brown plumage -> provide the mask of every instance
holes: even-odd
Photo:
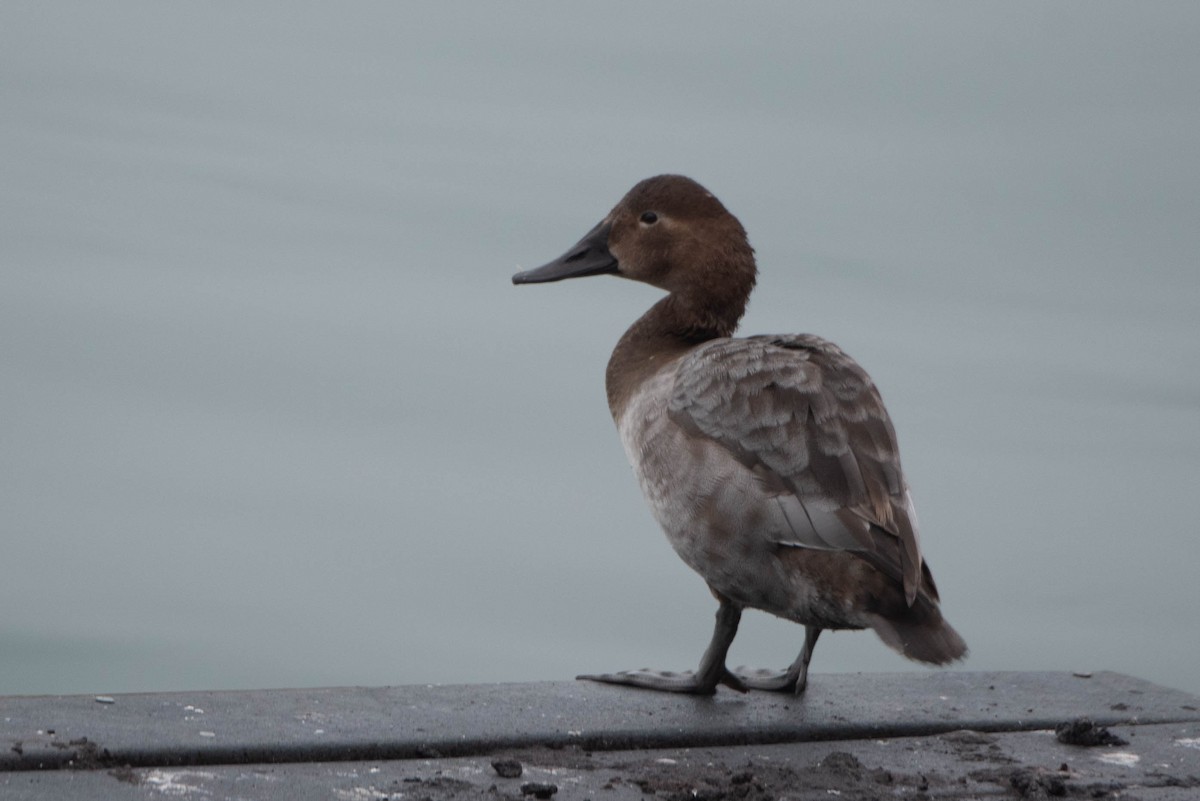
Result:
[[[804,691],[813,645],[822,629],[872,628],[890,646],[912,659],[941,665],[966,655],[966,644],[941,616],[937,588],[920,552],[915,513],[901,467],[895,432],[877,389],[865,371],[837,346],[811,334],[731,338],[755,283],[756,264],[743,227],[713,196],[688,177],[663,175],[640,182],[575,248],[541,268],[514,276],[514,283],[534,283],[607,272],[645,282],[669,292],[630,327],[614,349],[605,377],[610,409],[647,500],[676,551],[708,584],[720,603],[712,642],[695,674],[667,674],[644,670],[582,677],[675,692],[712,693],[716,686]],[[760,609],[806,625],[805,647],[787,671],[734,674],[723,664],[744,607]]]

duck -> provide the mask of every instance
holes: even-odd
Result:
[[[611,274],[666,291],[620,338],[608,362],[605,381],[609,410],[649,508],[677,555],[705,581],[718,604],[713,634],[697,669],[679,672],[644,669],[581,675],[578,679],[670,692],[712,696],[718,688],[804,693],[814,648],[823,630],[873,630],[885,644],[911,660],[941,666],[966,657],[968,646],[941,614],[939,592],[921,550],[913,499],[901,467],[896,432],[877,388],[865,370],[835,344],[812,334],[734,336],[757,280],[757,261],[742,223],[711,193],[688,176],[663,174],[638,182],[597,225],[559,258],[511,277],[516,286]],[[745,609],[759,610],[804,626],[804,642],[794,662],[783,670],[730,670],[725,662]]]

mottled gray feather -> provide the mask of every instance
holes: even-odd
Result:
[[[675,373],[668,413],[677,424],[720,444],[768,485],[778,487],[776,499],[794,537],[778,544],[855,553],[903,585],[910,606],[922,588],[922,563],[915,520],[900,465],[895,433],[878,391],[864,370],[835,345],[811,334],[712,340],[682,359]],[[926,581],[925,592],[936,599],[936,590]]]

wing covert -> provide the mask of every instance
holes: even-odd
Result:
[[[878,391],[865,371],[837,346],[811,334],[712,340],[688,355],[677,368],[667,413],[680,425],[721,445],[761,479],[774,496],[795,538],[780,545],[851,551],[903,584],[910,606],[922,585],[922,563],[915,520],[899,460],[895,433]],[[925,590],[936,598],[936,591],[928,581]]]

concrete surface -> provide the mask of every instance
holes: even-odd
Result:
[[[689,698],[582,682],[122,695],[97,700],[93,695],[0,698],[0,799],[143,798],[356,799],[532,797],[556,787],[556,798],[894,798],[1033,798],[1052,797],[1200,799],[1200,697],[1117,674],[923,672],[896,674],[814,675],[803,698],[721,690],[715,698]],[[1083,717],[1108,727],[1129,744],[1088,748],[1058,743],[1053,727]],[[502,756],[521,764],[522,776],[504,779],[491,764]]]

